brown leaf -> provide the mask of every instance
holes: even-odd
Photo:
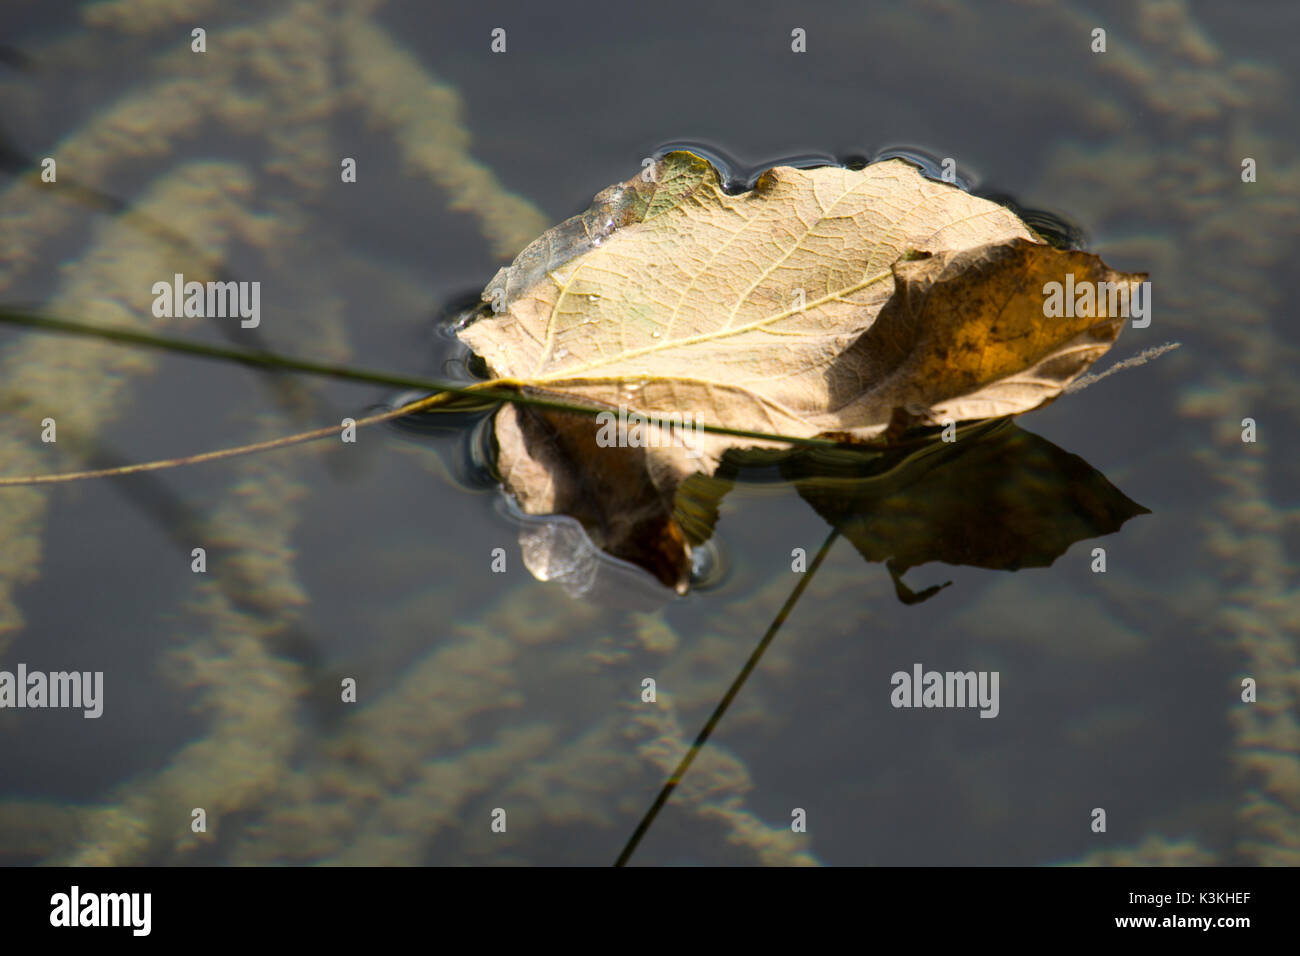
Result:
[[[1114,273],[1092,254],[1059,251],[1040,241],[1010,210],[930,179],[899,159],[856,170],[774,168],[747,194],[727,196],[715,169],[692,153],[667,154],[648,173],[599,194],[590,210],[546,232],[488,284],[477,318],[458,333],[496,376],[525,382],[531,392],[642,415],[687,414],[700,423],[802,437],[886,438],[911,423],[1012,416],[1051,401],[1116,339],[1123,317],[1044,318],[1044,284],[1051,281],[1112,282],[1128,290],[1143,277]],[[651,427],[649,439],[663,447],[609,448],[597,443],[597,423],[571,421],[559,413],[504,409],[497,422],[503,480],[527,514],[572,513],[604,550],[646,566],[664,583],[684,591],[691,547],[671,515],[677,487],[689,474],[711,474],[728,448],[765,445],[763,441],[696,432],[688,440]]]

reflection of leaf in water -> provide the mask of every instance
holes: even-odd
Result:
[[[988,419],[1027,411],[1051,401],[1114,342],[1124,321],[1113,303],[1045,319],[1046,283],[1070,280],[1082,287],[1109,283],[1126,296],[1142,276],[1112,272],[1094,255],[1043,244],[1007,209],[927,178],[902,160],[888,160],[862,168],[769,169],[748,194],[727,195],[717,170],[695,154],[673,151],[641,177],[605,189],[588,211],[547,231],[493,278],[483,295],[485,303],[458,335],[484,359],[493,374],[541,393],[649,416],[682,416],[691,422],[805,438],[828,436],[859,441],[894,435],[913,423]],[[757,439],[691,431],[686,439],[666,428],[649,425],[647,447],[614,449],[589,421],[511,408],[497,416],[502,479],[527,514],[572,513],[606,552],[641,565],[682,594],[688,589],[692,552],[669,507],[680,482],[694,473],[711,474],[728,448],[772,445]]]
[[[664,567],[675,567],[662,549],[664,541],[698,546],[712,537],[722,499],[749,468],[775,466],[817,513],[849,539],[868,562],[886,562],[900,599],[909,604],[933,595],[937,586],[914,595],[900,579],[909,568],[933,561],[1003,570],[1049,566],[1075,542],[1115,532],[1130,518],[1149,511],[1122,493],[1086,461],[1003,419],[971,427],[956,441],[946,442],[938,435],[892,447],[804,447],[788,451],[757,449],[728,451],[713,475],[694,474],[679,485],[671,504],[659,496],[647,477],[644,448],[599,448],[599,467],[590,466],[597,452],[590,418],[536,409],[509,408],[502,411],[523,422],[536,453],[523,461],[537,469],[522,480],[554,483],[556,511],[585,525],[613,529],[623,557],[662,577]],[[557,542],[555,554],[545,554],[545,540],[535,539],[533,563],[564,560],[576,550]],[[609,549],[609,539],[597,538],[594,543]]]
[[[932,561],[1002,570],[1049,566],[1076,541],[1116,532],[1132,516],[1150,512],[1127,497],[1084,460],[1005,420],[956,443],[935,442],[899,461],[899,452],[886,453],[873,462],[851,451],[804,449],[792,454],[781,468],[813,508],[852,542],[866,560],[886,562],[900,599],[910,604],[936,593],[938,585],[915,595],[900,580],[907,569]],[[810,469],[816,476],[798,477]]]
[[[900,600],[911,604],[935,594],[939,586],[914,594],[900,579],[909,568],[933,561],[1003,570],[1049,566],[1076,541],[1116,532],[1130,517],[1149,512],[1116,489],[1103,475],[1080,458],[1005,420],[979,425],[953,443],[936,437],[923,443],[881,450],[811,447],[785,452],[729,452],[715,478],[690,478],[682,486],[676,502],[679,519],[696,541],[707,539],[717,518],[718,503],[746,468],[775,466],[819,515],[848,539],[868,562],[886,562]]]

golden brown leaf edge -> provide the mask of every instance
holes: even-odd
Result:
[[[546,231],[495,276],[483,291],[483,305],[458,327],[459,338],[484,360],[492,377],[519,380],[527,391],[624,414],[634,424],[623,436],[649,447],[620,447],[607,419],[517,405],[502,406],[495,421],[499,478],[527,515],[570,514],[606,553],[640,566],[681,594],[689,588],[692,548],[709,537],[727,480],[709,481],[730,449],[788,447],[779,442],[655,426],[635,429],[636,415],[689,414],[699,423],[799,437],[830,436],[879,448],[898,438],[907,426],[1010,417],[1050,402],[1116,341],[1124,316],[1044,318],[1045,282],[1120,283],[1130,290],[1146,276],[1113,272],[1096,255],[1053,248],[1006,208],[925,176],[904,160],[892,159],[858,169],[773,167],[748,192],[729,196],[716,169],[699,156],[681,151],[667,154],[636,177],[601,191],[588,210]]]

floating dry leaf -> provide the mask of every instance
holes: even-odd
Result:
[[[1145,277],[1112,272],[1094,255],[1049,247],[1008,209],[928,178],[900,159],[859,169],[778,167],[764,172],[750,192],[728,196],[714,167],[691,153],[674,151],[638,177],[600,192],[589,210],[547,231],[495,276],[483,293],[484,305],[459,334],[497,377],[518,380],[530,391],[643,416],[686,415],[689,421],[798,437],[830,436],[866,441],[919,424],[1016,415],[1047,403],[1113,344],[1124,318],[1116,313],[1045,319],[1043,288],[1047,282],[1112,283],[1129,291]],[[503,482],[528,514],[566,513],[578,518],[601,549],[641,565],[680,592],[688,587],[691,545],[673,515],[677,488],[692,473],[712,474],[728,448],[764,445],[760,440],[647,426],[642,447],[609,447],[595,420],[576,415],[512,406],[499,412],[496,428]]]

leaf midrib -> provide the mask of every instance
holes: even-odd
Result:
[[[739,327],[725,328],[622,352],[615,356],[565,368],[549,374],[532,376],[533,381],[549,381],[559,378],[580,375],[590,370],[634,359],[638,357],[681,348],[744,334],[784,320],[798,314],[807,312],[856,292],[886,278],[892,278],[892,268],[817,299],[806,302],[802,308],[790,309]],[[673,376],[660,376],[667,379]]]

